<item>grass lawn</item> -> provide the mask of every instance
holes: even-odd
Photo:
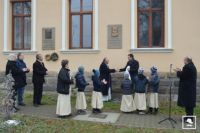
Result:
[[[44,93],[43,98],[42,100],[44,104],[51,105],[56,105],[57,99],[57,94],[53,93]],[[103,111],[118,112],[120,112],[120,103],[114,102],[105,102],[104,105]],[[184,108],[178,107],[174,101],[172,104],[172,115],[176,115],[180,116],[185,115],[185,111]],[[160,102],[160,107],[159,112],[162,114],[168,114],[168,102],[162,102],[161,104]],[[33,97],[31,93],[26,93],[25,96],[25,102],[28,104],[32,104],[32,97]],[[198,117],[200,118],[200,104],[198,104],[194,111],[194,114]],[[71,98],[72,107],[75,107],[76,98],[74,93],[73,96]],[[87,96],[87,99],[88,109],[91,109],[91,97],[89,96]]]
[[[0,129],[0,132],[7,133],[187,133],[187,131],[178,130],[170,129],[157,129],[137,128],[131,128],[120,126],[105,124],[93,123],[89,122],[77,121],[67,119],[63,120],[55,119],[47,119],[27,116],[15,115],[14,117],[15,119],[23,121],[19,126],[7,129],[7,130]]]
[[[18,120],[23,121],[19,126],[7,129],[0,129],[0,133],[53,133],[104,133],[187,133],[191,132],[191,131],[168,129],[158,129],[138,128],[131,128],[127,127],[108,124],[95,123],[82,121],[76,121],[68,119],[61,120],[59,119],[52,119],[35,117],[19,115],[14,115],[14,118]],[[57,94],[53,93],[45,92],[43,96],[43,103],[47,104],[48,105],[56,105],[57,98]],[[104,111],[116,112],[120,112],[119,107],[120,109],[120,103],[114,102],[107,102],[105,103],[104,104]],[[172,114],[175,115],[184,115],[184,111],[183,109],[176,106],[176,103],[173,103],[172,110]],[[161,103],[160,106],[160,113],[163,114],[168,114],[168,103]],[[25,103],[31,105],[32,103],[32,99],[33,95],[29,92],[28,91],[25,95]],[[200,117],[200,107],[198,104],[198,106],[195,110],[195,114],[199,117]],[[88,109],[91,109],[90,103],[91,101],[91,97],[87,96]],[[73,93],[72,100],[72,105],[74,108],[75,104],[76,98]],[[0,122],[2,122],[2,119],[0,119]]]

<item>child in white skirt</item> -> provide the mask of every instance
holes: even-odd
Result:
[[[94,89],[93,88],[92,98],[91,105],[93,109],[93,113],[99,113],[103,112],[101,110],[103,107],[102,92],[101,86],[102,84],[99,78],[100,74],[99,70],[95,70],[94,68],[93,72],[92,81],[93,81],[93,85]]]
[[[85,94],[84,92],[87,85],[88,85],[90,84],[86,82],[84,75],[84,67],[80,66],[78,69],[78,71],[76,75],[75,76],[76,82],[76,86],[78,89],[76,101],[76,104],[77,114],[82,115],[86,114],[87,103],[86,102]]]
[[[149,81],[149,87],[148,100],[148,104],[149,108],[148,113],[153,114],[151,113],[157,114],[158,112],[159,105],[158,104],[158,92],[160,79],[157,73],[157,67],[153,66],[150,70],[151,71],[151,75]]]
[[[121,106],[120,110],[123,112],[127,112],[126,113],[135,111],[136,109],[135,103],[133,99],[132,92],[132,82],[129,78],[130,74],[129,76],[129,72],[125,72],[124,75],[124,80],[122,82],[121,86],[123,93],[122,97]]]
[[[144,77],[144,69],[142,68],[141,67],[138,71],[138,76],[135,77],[135,94],[134,99],[138,113],[141,114],[145,114],[146,106],[146,87],[148,83],[148,81],[146,77],[145,75]]]

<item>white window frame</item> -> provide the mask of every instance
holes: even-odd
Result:
[[[67,14],[67,1],[69,0],[62,0],[62,24],[61,22],[62,28],[62,39],[61,50],[59,50],[63,53],[70,54],[80,54],[78,53],[83,54],[98,53],[99,51],[99,0],[94,0],[93,4],[94,4],[93,7],[94,7],[93,10],[94,14],[93,12],[94,22],[94,33],[95,33],[93,38],[94,44],[92,49],[69,49],[69,43],[65,40],[68,40],[65,38],[69,37],[68,38],[70,37],[68,35],[67,37],[67,32],[69,32],[68,27],[70,26],[67,26],[68,22],[69,14]]]
[[[137,30],[136,32],[137,26],[136,24],[137,20],[137,0],[131,0],[131,51],[134,52],[172,52],[173,50],[173,22],[172,17],[173,19],[172,10],[172,0],[167,0],[167,13],[168,15],[166,16],[168,21],[167,22],[167,39],[166,37],[168,44],[165,44],[165,47],[161,48],[138,48],[137,45],[137,40],[138,42],[136,35],[134,34],[137,34]]]
[[[37,5],[36,0],[32,0],[31,3],[32,1],[31,5],[32,7],[31,18],[32,16],[31,21],[31,25],[32,23],[31,28],[32,28],[31,31],[32,31],[31,38],[31,50],[16,50],[8,49],[8,45],[12,45],[13,44],[8,44],[9,34],[12,34],[8,32],[9,27],[12,27],[9,25],[9,21],[10,17],[9,18],[10,12],[9,13],[10,9],[10,6],[11,8],[10,1],[8,0],[4,0],[4,29],[3,33],[4,38],[3,53],[5,54],[16,53],[20,52],[28,54],[36,53],[37,52],[36,49],[36,3]]]

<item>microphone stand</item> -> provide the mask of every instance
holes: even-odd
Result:
[[[160,121],[158,124],[162,124],[161,123],[168,120],[171,124],[174,129],[175,127],[173,123],[173,121],[176,125],[177,122],[172,118],[171,117],[171,111],[172,97],[172,82],[173,84],[172,79],[172,64],[170,64],[170,72],[169,76],[170,84],[170,90],[169,95],[170,93],[169,102],[169,112],[168,117]]]

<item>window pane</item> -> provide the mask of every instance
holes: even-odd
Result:
[[[23,4],[21,3],[14,3],[13,11],[14,9],[13,13],[14,11],[14,15],[23,14]]]
[[[80,5],[80,0],[71,0],[71,12],[79,12],[81,7],[80,8],[81,3]]]
[[[83,18],[83,47],[86,48],[91,48],[92,46],[92,19],[91,15],[84,15]]]
[[[21,48],[22,40],[22,33],[21,29],[23,28],[22,25],[23,19],[18,17],[14,18],[14,49],[20,49]]]
[[[86,11],[92,11],[93,4],[92,6],[93,3],[93,0],[83,0],[83,10]]]
[[[25,15],[30,14],[31,14],[31,2],[24,2],[24,14],[27,14]]]
[[[152,41],[153,46],[160,46],[164,45],[161,43],[163,43],[162,40],[162,31],[163,23],[162,25],[163,20],[162,22],[162,17],[161,13],[155,12],[152,14],[152,29],[153,27],[152,31],[153,33],[152,32],[153,36],[153,40],[152,38],[153,43]]]
[[[152,0],[152,8],[162,8],[164,5],[164,0]]]
[[[26,49],[30,49],[31,47],[31,18],[29,17],[25,17],[24,20],[24,48]]]
[[[71,37],[72,42],[72,48],[79,48],[80,46],[80,16],[78,15],[73,15],[72,18],[72,34],[71,32],[72,36],[71,35],[72,39]]]
[[[139,23],[139,42],[141,47],[148,47],[149,37],[148,38],[149,28],[149,17],[148,13],[140,13],[139,16],[139,20],[140,18]]]
[[[143,9],[151,7],[150,6],[150,0],[139,0],[138,7],[139,5],[139,8]]]

